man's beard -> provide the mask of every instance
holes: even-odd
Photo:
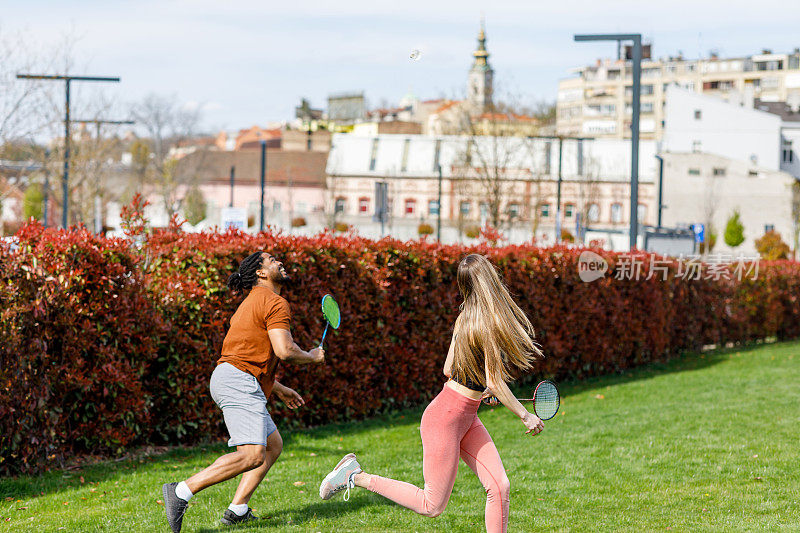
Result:
[[[273,281],[282,285],[289,285],[293,283],[293,279],[284,268],[278,269],[278,274],[277,278],[273,280]]]

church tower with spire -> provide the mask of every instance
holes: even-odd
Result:
[[[492,106],[493,80],[493,71],[488,62],[489,53],[486,49],[486,38],[483,18],[478,36],[478,48],[473,52],[474,60],[468,76],[467,100],[473,113],[482,113],[488,111]]]

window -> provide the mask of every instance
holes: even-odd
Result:
[[[481,218],[487,218],[489,215],[489,204],[486,202],[481,202],[479,206],[480,210],[480,214]]]
[[[772,231],[774,231],[774,224],[766,224],[764,227],[765,234],[766,233]]]
[[[654,95],[654,84],[644,84],[640,86],[640,95],[645,96]],[[629,85],[625,87],[625,96],[633,96],[633,87]]]
[[[687,63],[685,66],[685,71],[688,72],[694,72],[696,69],[696,65],[693,63]]]
[[[346,202],[345,198],[341,197],[335,199],[335,205],[334,209],[335,213],[342,213],[345,211],[346,207]]]
[[[726,169],[724,168],[713,168],[713,175],[716,176],[725,176],[726,174]]]
[[[550,216],[550,204],[545,203],[540,205],[540,216],[544,218],[546,218]]]
[[[647,211],[646,205],[644,204],[638,204],[637,209],[637,216],[639,223],[643,223],[646,217]]]
[[[701,141],[699,140],[693,140],[692,143],[692,152],[693,152],[697,153],[701,151]]]
[[[694,119],[697,120],[701,120],[702,116],[702,111],[700,110],[695,110],[694,113]]]
[[[361,197],[358,201],[358,206],[359,213],[367,213],[369,209],[369,198],[365,197]]]
[[[369,170],[374,171],[376,167],[376,161],[378,146],[378,142],[379,142],[378,138],[374,138],[372,144],[371,150]]]
[[[508,214],[510,218],[517,218],[519,215],[519,207],[520,207],[518,203],[512,203],[508,205],[507,210]]]
[[[469,201],[462,201],[461,200],[459,210],[460,208],[460,214],[465,217],[469,215],[471,210],[471,202]]]
[[[800,68],[800,55],[790,55],[788,61],[788,68],[791,69],[796,69]]]
[[[654,106],[653,102],[643,102],[641,103],[641,107],[640,109],[641,113],[646,114],[653,113],[654,107]]]
[[[618,203],[613,203],[611,206],[611,221],[614,223],[618,223],[622,222],[622,204]]]
[[[441,142],[440,138],[435,141],[435,148],[433,168],[433,172],[438,172],[440,163]]]
[[[575,205],[571,203],[566,203],[565,206],[565,217],[569,218],[573,216],[575,207]]]
[[[761,89],[779,89],[780,81],[778,77],[765,77],[761,79]]]
[[[429,215],[438,215],[439,211],[439,209],[438,200],[429,200],[428,207],[428,211]]]
[[[281,202],[276,200],[274,200],[272,206],[272,211],[275,213],[280,213],[281,211]]]
[[[782,148],[782,161],[785,163],[793,163],[794,156],[793,155],[792,144],[792,140],[784,140]]]
[[[547,176],[551,174],[551,156],[552,142],[548,140],[545,144],[545,168],[544,172]]]
[[[404,213],[407,215],[413,215],[415,211],[416,200],[412,199],[406,199],[404,205]]]
[[[700,169],[694,168],[689,168],[688,170],[688,174],[694,176],[698,176],[701,174]]]
[[[590,204],[588,209],[587,216],[589,222],[598,222],[600,218],[600,210],[598,204],[594,203]]]
[[[401,172],[407,172],[407,167],[410,145],[410,139],[405,139],[403,146],[402,156],[401,163]]]

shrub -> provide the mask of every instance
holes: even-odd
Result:
[[[340,232],[346,232],[350,230],[350,226],[348,224],[341,222],[336,222],[334,226],[335,231]]]
[[[184,214],[188,222],[194,226],[206,219],[207,213],[207,204],[205,199],[197,184],[193,184],[187,193],[184,202]]]
[[[507,240],[503,233],[486,222],[483,228],[481,228],[479,234],[481,242],[487,244],[491,246],[495,246],[504,241]]]
[[[303,217],[296,217],[291,220],[291,227],[294,227],[293,228],[306,226],[307,223],[305,218]]]
[[[221,415],[208,394],[208,384],[229,320],[242,298],[229,292],[223,283],[241,260],[254,250],[268,250],[283,259],[295,282],[282,293],[293,307],[292,335],[304,349],[318,344],[324,325],[318,298],[332,292],[343,310],[342,327],[326,337],[327,361],[323,366],[280,365],[279,380],[299,391],[313,408],[292,411],[274,400],[269,409],[284,424],[308,426],[346,419],[356,419],[425,402],[443,385],[442,367],[460,301],[454,282],[458,260],[468,253],[485,253],[501,272],[513,296],[532,321],[547,356],[527,380],[575,378],[615,372],[711,344],[800,337],[800,264],[786,261],[762,262],[757,280],[717,279],[684,280],[676,277],[678,262],[670,262],[668,279],[645,279],[650,263],[644,260],[641,281],[617,280],[611,275],[588,284],[579,280],[577,267],[580,250],[562,246],[447,246],[421,241],[399,242],[388,238],[376,241],[328,232],[313,237],[283,236],[267,232],[255,236],[238,232],[185,234],[177,230],[157,231],[138,249],[131,249],[126,240],[97,237],[85,230],[45,230],[35,223],[19,231],[20,249],[0,248],[0,475],[43,470],[69,456],[86,452],[114,454],[125,448],[145,444],[191,444],[225,436]],[[595,249],[614,269],[623,259],[622,255]]]
[[[37,183],[32,183],[25,191],[23,202],[23,215],[26,220],[33,218],[39,220],[41,220],[43,213],[43,204],[44,198],[43,189],[41,185]]]
[[[464,234],[466,237],[474,239],[479,237],[481,232],[481,227],[478,225],[469,225],[464,228]]]
[[[418,227],[418,234],[421,235],[431,235],[434,233],[434,229],[432,225],[425,223],[421,223]]]
[[[575,238],[573,234],[568,230],[566,229],[562,229],[561,232],[561,241],[569,243],[573,243],[575,242]]]
[[[740,214],[738,210],[735,210],[727,222],[724,235],[724,241],[728,246],[733,248],[737,247],[743,243],[745,239],[744,234],[744,227],[740,220]]]
[[[782,239],[779,233],[773,230],[769,230],[760,239],[755,240],[755,245],[756,249],[763,259],[767,260],[786,259],[791,251],[789,247]]]

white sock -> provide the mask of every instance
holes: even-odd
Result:
[[[176,496],[188,502],[193,496],[193,494],[185,482],[181,481],[176,487]]]
[[[238,516],[244,516],[247,512],[249,507],[247,503],[243,504],[235,504],[231,503],[228,508]]]

